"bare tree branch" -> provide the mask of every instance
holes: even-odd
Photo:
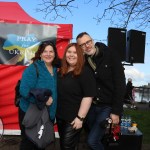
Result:
[[[71,15],[72,13],[71,9],[73,8],[77,8],[77,5],[76,7],[72,5],[71,4],[76,0],[58,0],[60,1],[54,0],[40,0],[42,1],[39,5],[40,7],[35,10],[38,12],[43,12],[45,14],[44,17],[45,19],[49,17],[50,17],[50,20],[54,20],[58,18],[58,17],[63,18],[65,19],[66,17],[63,12],[69,12]]]
[[[136,27],[138,28],[142,26],[144,28],[145,28],[149,27],[150,15],[150,0],[125,0],[122,2],[121,2],[117,0],[109,0],[110,2],[109,6],[105,9],[101,17],[98,16],[94,18],[99,23],[104,19],[110,20],[110,23],[117,23],[120,27],[127,28],[127,26],[131,23],[137,22],[136,23]],[[117,19],[115,18],[118,17]],[[110,14],[112,15],[109,15]]]
[[[150,27],[150,0],[121,0],[123,1],[117,0],[97,0],[95,4],[95,7],[99,7],[104,3],[106,2],[108,5],[109,6],[105,8],[101,16],[98,14],[92,17],[96,20],[97,24],[98,24],[103,20],[109,20],[111,24],[112,24],[119,27],[127,28],[129,24],[133,24],[134,23],[136,24],[136,28],[141,28],[141,27],[145,28]],[[72,10],[78,8],[78,6],[75,6],[74,2],[79,2],[79,5],[82,1],[85,5],[90,5],[91,2],[95,2],[95,0],[80,0],[80,2],[77,0],[41,0],[41,4],[39,4],[40,7],[36,9],[37,12],[41,12],[44,13],[44,18],[50,18],[50,20],[55,20],[60,17],[66,19],[68,11],[72,16]]]

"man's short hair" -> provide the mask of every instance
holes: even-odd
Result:
[[[91,36],[86,32],[82,32],[78,34],[76,38],[76,40],[79,38],[83,37],[83,35],[86,35]]]

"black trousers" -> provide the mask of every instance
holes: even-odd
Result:
[[[25,133],[25,128],[22,124],[23,119],[25,115],[25,111],[24,113],[19,107],[19,124],[21,131],[21,136],[22,140],[21,141],[19,150],[44,150],[46,149],[41,149],[36,146],[31,140],[29,140]]]
[[[80,129],[73,129],[72,125],[70,123],[58,118],[57,117],[57,122],[58,130],[60,138],[60,146],[61,150],[77,150],[78,148],[78,144],[80,135],[82,128]]]

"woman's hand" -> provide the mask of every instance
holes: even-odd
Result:
[[[74,129],[78,129],[82,128],[83,123],[84,122],[80,120],[76,117],[71,123],[71,125],[72,125]]]
[[[51,98],[50,96],[46,103],[47,106],[50,106],[52,104],[53,100],[52,96]]]

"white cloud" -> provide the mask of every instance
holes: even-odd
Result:
[[[126,76],[129,76],[133,78],[134,79],[143,79],[145,75],[143,74],[145,73],[141,72],[135,68],[126,68],[125,71]]]
[[[132,78],[133,82],[133,84],[137,85],[135,86],[147,85],[146,77],[145,73],[140,71],[137,69],[133,67],[132,68],[126,67],[125,68],[125,73],[126,79],[131,78]]]

